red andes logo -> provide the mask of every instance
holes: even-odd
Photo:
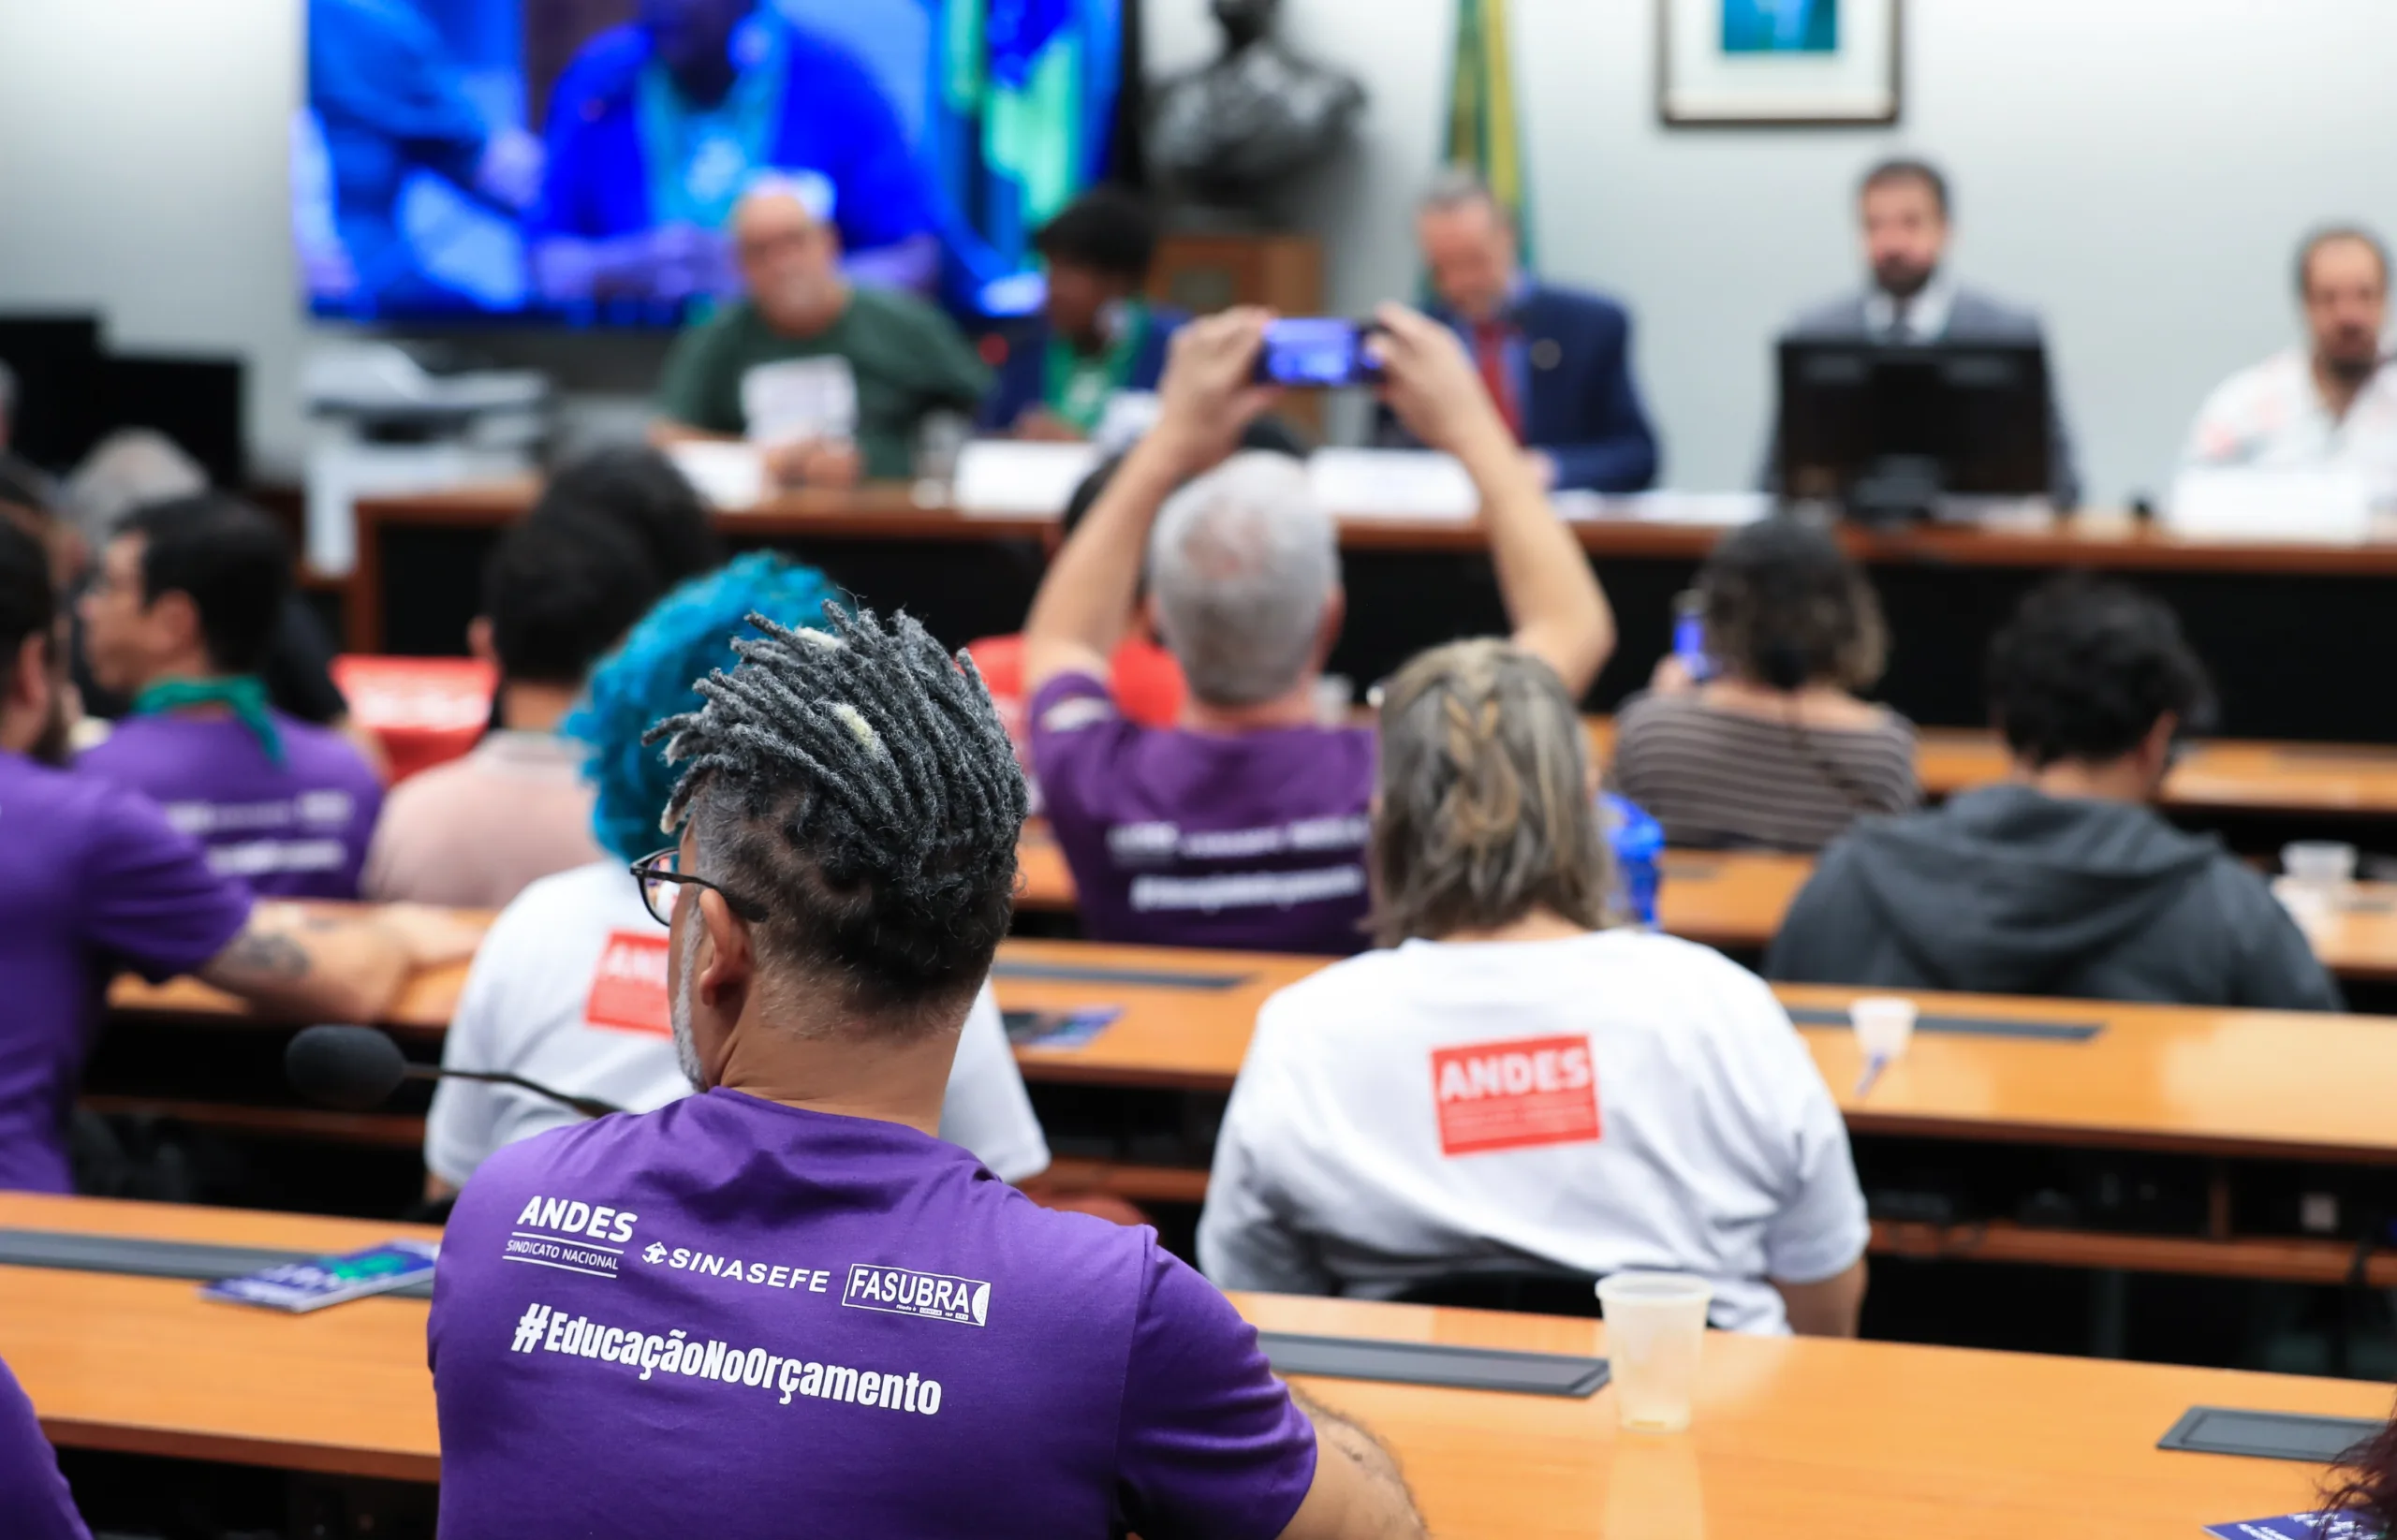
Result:
[[[1478,1044],[1434,1050],[1430,1064],[1443,1153],[1448,1156],[1542,1145],[1595,1141],[1600,1137],[1600,1122],[1590,1045],[1586,1036],[1551,1036]]]
[[[584,1019],[593,1027],[659,1036],[671,1036],[667,990],[669,938],[664,934],[611,931],[596,970],[584,1009]]]

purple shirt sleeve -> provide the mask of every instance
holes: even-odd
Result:
[[[11,1540],[91,1540],[33,1407],[4,1361],[0,1363],[0,1517]]]
[[[1026,713],[1034,771],[1041,786],[1043,802],[1052,822],[1083,824],[1099,817],[1111,768],[1125,742],[1140,729],[1120,713],[1105,679],[1086,673],[1069,672],[1051,678],[1033,696]]]
[[[154,981],[197,970],[222,951],[248,922],[252,901],[247,889],[213,873],[199,843],[171,826],[154,804],[133,793],[110,789],[93,820],[91,838],[82,853],[81,889],[86,905],[82,930],[87,944],[123,958]]]
[[[1118,1475],[1124,1518],[1146,1540],[1205,1536],[1232,1540],[1274,1540],[1287,1527],[1313,1484],[1316,1456],[1315,1428],[1271,1371],[1252,1328],[1219,1292],[1152,1240],[1143,1301],[1134,1330],[1119,1431]]]

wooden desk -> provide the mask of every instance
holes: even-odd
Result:
[[[2341,1082],[2361,1088],[2397,1084],[2397,1024],[2379,1018],[1920,993],[1926,1009],[2105,1023],[2099,1038],[2082,1046],[1967,1037],[1918,1037],[1916,1054],[1883,1078],[1860,1126],[1906,1101],[1917,1075],[1934,1090],[1924,1114],[1973,1123],[1988,1138],[2037,1136],[2006,1130],[2019,1115],[2022,1128],[2051,1127],[2085,1143],[2098,1127],[2117,1129],[2140,1147],[2397,1160],[2397,1124],[2370,1107],[2345,1117],[2323,1083],[2321,1065],[2341,1065]],[[994,987],[1005,1010],[1121,1005],[1126,1014],[1084,1049],[1020,1053],[1031,1078],[1228,1091],[1264,997],[1326,964],[1322,958],[1139,947],[1013,938],[1002,944]],[[1750,919],[1801,879],[1794,858],[1670,853],[1666,909],[1698,934],[1751,935]],[[110,990],[110,1011],[128,1016],[260,1019],[244,1004],[190,977],[153,986],[126,976]],[[445,1033],[466,971],[456,964],[420,975],[381,1024],[404,1033]],[[2342,916],[2324,946],[2351,943],[2383,968],[2397,955],[2397,885],[2360,885],[2367,901],[2390,905]],[[1224,988],[1173,988],[1105,978],[1061,980],[1009,976],[1010,965],[1221,977]],[[1843,1006],[1857,990],[1779,985],[1775,990],[1788,1003]],[[1844,1033],[1809,1033],[1818,1051],[1853,1054]],[[1834,1090],[1856,1073],[1852,1061],[1824,1063]],[[2054,1053],[2076,1054],[2074,1075],[2056,1078]],[[2223,1135],[2220,1146],[2177,1140],[2210,1131]],[[1925,1066],[1972,1067],[1964,1079]],[[2092,1065],[2116,1066],[2094,1080]]]
[[[1769,946],[1792,902],[1813,873],[1812,858],[1776,853],[1668,851],[1658,897],[1659,925],[1664,931],[1734,953],[1757,954]],[[2360,883],[2339,908],[2304,927],[2317,957],[2337,977],[2351,982],[2397,982],[2397,884]],[[1024,883],[1018,905],[1030,912],[1071,913],[1075,902],[1072,877],[1054,838],[1043,824],[1028,826],[1019,854]]]
[[[2397,572],[2397,541],[2342,548],[2297,543],[2195,541],[2117,517],[2095,515],[2030,526],[1932,528],[1879,536],[1844,528],[1840,537],[1875,573],[1898,641],[1886,686],[1891,700],[1919,722],[1960,727],[1983,721],[1978,657],[1989,632],[2028,587],[2060,568],[2097,568],[2137,575],[2174,606],[2221,686],[2227,730],[2249,737],[2397,741],[2397,702],[2354,691],[2319,666],[2329,637],[2345,655],[2369,655],[2396,638],[2377,579]],[[880,609],[905,605],[951,645],[1018,628],[1041,568],[1037,549],[1054,529],[1050,518],[982,517],[915,504],[906,489],[876,486],[844,494],[803,493],[718,519],[732,543],[791,548]],[[476,606],[474,574],[499,528],[528,508],[535,490],[528,484],[360,502],[358,565],[346,601],[352,651],[456,653]],[[1350,616],[1332,667],[1362,682],[1383,677],[1422,646],[1505,629],[1502,607],[1475,556],[1486,548],[1475,526],[1360,517],[1342,521]],[[1669,638],[1673,598],[1724,531],[1718,526],[1612,519],[1576,523],[1575,534],[1599,568],[1621,623],[1622,647],[1596,686],[1596,703],[1610,705],[1643,682]]]
[[[2316,1474],[2293,1463],[2158,1452],[2154,1443],[2192,1404],[2366,1417],[2386,1413],[2386,1389],[2369,1384],[1873,1343],[1713,1336],[1707,1341],[1695,1426],[1686,1436],[1625,1436],[1610,1391],[1580,1401],[1345,1381],[1303,1381],[1310,1393],[1374,1428],[1394,1449],[1435,1533],[1659,1540],[1770,1534],[1793,1539],[1925,1533],[1971,1540],[2088,1533],[2152,1540],[2184,1540],[2202,1525],[2301,1508]],[[370,1299],[302,1318],[207,1303],[186,1283],[0,1267],[0,1347],[59,1445],[415,1481],[438,1479],[437,1438],[420,1301]],[[1559,1352],[1604,1353],[1602,1323],[1331,1300],[1242,1295],[1234,1302],[1262,1328]],[[0,1194],[0,1225],[331,1251],[406,1232],[404,1226]]]
[[[2371,745],[2215,740],[2194,744],[2165,785],[2160,800],[2165,809],[2187,813],[2397,817],[2397,749]],[[1926,796],[1935,800],[2005,780],[2009,769],[2003,746],[1993,733],[1975,729],[1921,728],[1917,757],[1918,774]],[[1602,763],[1612,757],[1615,726],[1610,716],[1594,715],[1584,719],[1593,751]]]

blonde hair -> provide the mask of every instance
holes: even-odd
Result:
[[[1541,906],[1591,930],[1610,925],[1611,859],[1589,779],[1587,744],[1572,700],[1549,665],[1505,641],[1486,639],[1449,644],[1417,655],[1385,686],[1379,719],[1377,789],[1370,849],[1374,891],[1372,929],[1380,945],[1505,925]]]

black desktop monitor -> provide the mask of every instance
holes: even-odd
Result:
[[[95,408],[101,358],[100,323],[95,315],[0,315],[0,359],[16,377],[16,397],[10,416],[9,448],[48,471],[64,471],[85,453],[98,431]]]
[[[1876,521],[1927,515],[1944,499],[2047,495],[2051,486],[2049,385],[2043,347],[2039,343],[1953,342],[1898,344],[1787,338],[1779,345],[1779,486],[1787,499],[1840,502],[1855,517]]]
[[[101,360],[97,403],[100,433],[141,427],[164,433],[202,466],[213,486],[237,491],[247,484],[243,401],[244,366],[239,359],[123,354],[110,354]]]

